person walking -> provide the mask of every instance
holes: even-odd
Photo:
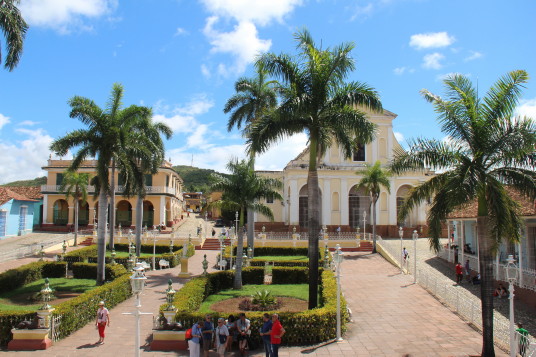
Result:
[[[468,259],[467,259],[465,263],[465,274],[467,282],[470,282],[471,280],[470,271],[470,263]]]
[[[271,336],[270,334],[271,340],[271,347],[272,353],[271,357],[278,357],[278,351],[281,343],[281,339],[283,335],[284,335],[286,331],[285,330],[282,326],[279,320],[279,316],[276,312],[272,316],[272,323]]]
[[[458,262],[455,267],[456,279],[456,283],[459,284],[463,281],[463,268],[460,262]]]
[[[240,313],[239,318],[236,323],[237,328],[238,332],[238,340],[241,357],[246,355],[246,350],[248,339],[249,336],[251,332],[250,329],[250,320],[246,319],[246,317],[245,313]]]
[[[103,306],[105,305],[104,301],[100,301],[98,305],[99,306],[97,312],[96,321],[95,325],[98,330],[99,334],[99,340],[96,344],[100,345],[104,344],[105,332],[105,328],[110,325],[110,317],[109,310]]]
[[[212,343],[214,330],[214,326],[212,322],[212,318],[210,314],[206,314],[208,315],[205,315],[205,321],[202,330],[202,341],[203,353],[204,357],[208,357],[209,350],[212,348]]]
[[[406,269],[407,269],[409,257],[409,253],[406,248],[407,247],[404,247],[402,252],[403,260],[403,264]]]
[[[227,339],[229,335],[229,331],[225,323],[225,319],[220,317],[218,320],[218,326],[216,327],[215,334],[216,346],[217,352],[220,357],[224,357],[226,351]]]
[[[192,338],[188,341],[188,345],[190,353],[190,357],[199,357],[200,355],[200,345],[202,338],[202,329],[204,325],[203,321],[199,321],[193,325],[192,328]]]
[[[266,357],[270,357],[272,353],[271,342],[271,334],[272,324],[271,317],[268,313],[264,313],[263,320],[264,321],[263,325],[260,330],[260,335],[262,338],[266,355]]]

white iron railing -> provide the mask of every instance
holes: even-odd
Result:
[[[65,240],[69,240],[73,238],[73,236],[70,232],[69,234],[65,234],[59,235],[52,239],[47,240],[29,244],[21,247],[7,251],[0,252],[0,262],[3,262],[12,260],[31,256],[36,255],[40,252],[42,248],[46,249],[51,246],[59,244]]]
[[[172,187],[162,186],[146,186],[145,188],[147,193],[165,193],[173,195],[176,195],[177,193],[176,189]],[[60,185],[41,185],[41,192],[60,192]],[[124,186],[118,184],[115,188],[115,193],[120,193],[124,191]],[[95,193],[95,187],[90,184],[87,188],[88,193]]]

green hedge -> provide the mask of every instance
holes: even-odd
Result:
[[[303,284],[309,283],[309,272],[308,268],[300,267],[296,267],[292,268],[288,267],[274,267],[272,270],[272,284]]]
[[[0,293],[10,291],[27,284],[46,277],[52,278],[65,277],[65,263],[61,262],[53,262],[39,261],[20,266],[20,267],[8,270],[0,275]]]
[[[29,311],[20,311],[14,312],[11,311],[7,312],[0,312],[0,346],[6,346],[8,342],[12,339],[11,329],[15,326],[22,321],[27,320],[32,321],[36,314],[35,312]]]
[[[263,256],[308,256],[308,248],[304,247],[293,247],[277,246],[272,247],[255,247],[254,254],[256,257]],[[230,255],[230,247],[228,246],[225,250],[225,255]],[[236,256],[237,248],[235,245],[233,248],[233,256]]]
[[[72,268],[73,278],[78,279],[95,279],[97,276],[97,263],[73,263]],[[119,264],[111,265],[113,264],[106,264],[105,269],[105,280],[110,281],[114,280],[118,277],[128,273],[123,265]]]
[[[284,312],[279,314],[281,322],[287,331],[282,341],[283,345],[309,345],[335,338],[336,334],[336,281],[331,271],[325,271],[321,270],[320,283],[320,299],[322,306],[315,309],[294,313]],[[230,271],[223,271],[192,279],[179,290],[175,297],[174,304],[178,309],[176,316],[177,321],[181,321],[186,327],[192,326],[196,321],[204,319],[204,314],[197,312],[205,298],[209,295],[232,287],[234,272]],[[263,323],[262,317],[265,312],[248,312],[247,317],[251,322],[252,330],[257,331]],[[294,280],[290,283],[307,283],[307,276],[306,269],[293,268],[299,271],[290,275]],[[248,273],[244,274],[243,284],[251,283],[246,279],[255,279],[261,268],[244,268]],[[346,323],[348,319],[345,300],[341,295],[342,331],[346,331]],[[294,269],[274,268],[279,279],[284,274],[289,275],[289,270]],[[256,332],[250,336],[260,344],[260,337]],[[218,313],[213,313],[213,318],[226,317]],[[285,278],[288,283],[292,278]],[[161,310],[166,306],[162,305]]]

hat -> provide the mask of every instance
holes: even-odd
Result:
[[[104,301],[100,301],[98,305],[100,306],[101,305],[105,305]]]

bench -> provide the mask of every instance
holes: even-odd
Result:
[[[161,259],[159,262],[160,269],[163,269],[165,267],[170,268],[170,264],[169,261],[165,260],[166,259]]]

